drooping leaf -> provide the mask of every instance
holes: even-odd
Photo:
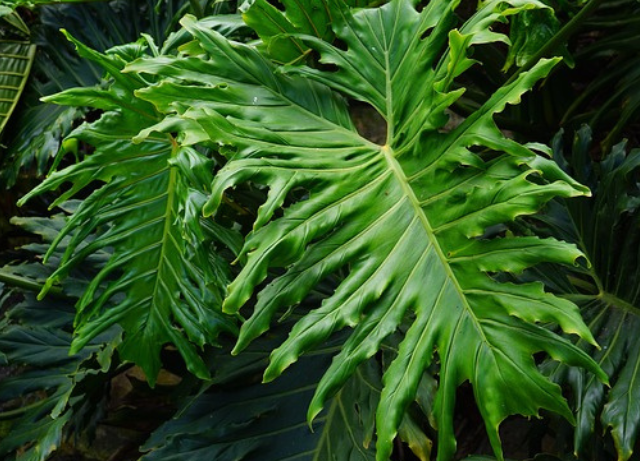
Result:
[[[175,417],[155,431],[141,450],[149,452],[140,461],[166,461],[183,459],[229,461],[275,461],[290,460],[309,461],[332,460],[375,461],[374,444],[366,441],[368,429],[372,430],[376,403],[379,398],[380,378],[372,361],[362,365],[341,391],[332,400],[327,411],[317,418],[311,433],[306,422],[306,410],[316,385],[329,365],[332,352],[342,342],[333,340],[318,350],[312,357],[305,357],[291,369],[287,379],[264,385],[254,381],[266,367],[270,350],[277,344],[273,339],[260,339],[241,355],[231,358],[222,354],[216,358],[213,373],[215,384],[207,383],[199,394],[188,400]],[[276,339],[287,332],[282,329]]]
[[[140,144],[134,144],[131,139],[141,130],[158,121],[153,106],[135,97],[134,91],[147,85],[140,77],[120,74],[127,59],[135,59],[145,50],[139,45],[120,47],[107,54],[98,53],[74,41],[80,54],[102,66],[114,81],[106,88],[94,87],[71,89],[47,99],[52,102],[74,106],[88,106],[105,111],[96,122],[82,124],[67,137],[93,146],[95,150],[79,162],[52,174],[40,185],[22,199],[21,203],[42,192],[57,189],[66,182],[73,184],[51,206],[57,206],[91,185],[91,194],[75,211],[49,251],[49,256],[64,237],[73,233],[58,268],[47,281],[47,288],[63,279],[89,256],[105,247],[113,248],[113,256],[95,277],[78,302],[73,352],[79,351],[90,341],[114,324],[120,324],[126,333],[119,349],[121,357],[141,365],[152,385],[160,368],[160,350],[167,343],[174,343],[184,358],[188,369],[200,377],[207,377],[208,371],[197,352],[195,345],[214,344],[220,331],[234,331],[234,323],[219,311],[221,288],[225,282],[225,261],[209,261],[209,244],[199,226],[199,218],[193,211],[211,179],[211,163],[194,149],[178,147],[169,136],[162,135],[149,138]]]
[[[188,4],[188,0],[162,0],[157,9],[158,0],[117,0],[108,2],[80,2],[43,5],[37,7],[37,23],[32,25],[31,44],[38,49],[30,81],[29,79],[19,108],[2,141],[7,145],[0,169],[0,185],[12,187],[21,173],[33,167],[38,176],[45,175],[63,140],[87,113],[86,108],[58,106],[41,102],[40,98],[74,87],[89,87],[101,83],[103,71],[99,65],[89,60],[79,57],[59,29],[71,30],[80,41],[92,48],[102,52],[109,48],[138,40],[141,33],[150,34],[158,42],[164,41],[173,29],[181,10]]]
[[[435,411],[439,433],[438,460],[450,459],[455,450],[452,422],[456,387],[470,380],[496,455],[502,458],[497,426],[509,414],[536,415],[541,406],[573,419],[559,388],[539,373],[531,356],[540,350],[563,362],[586,367],[606,381],[606,376],[585,353],[535,322],[552,322],[592,343],[593,339],[574,304],[545,293],[541,284],[502,284],[490,275],[497,272],[517,272],[544,261],[572,264],[582,255],[573,245],[530,237],[481,238],[488,227],[537,212],[552,197],[572,197],[589,193],[551,162],[500,133],[492,116],[515,102],[554,66],[556,60],[543,61],[495,94],[453,131],[441,131],[447,120],[445,111],[463,92],[450,90],[453,80],[474,64],[466,55],[472,45],[507,39],[489,28],[492,23],[536,4],[529,2],[488,2],[459,29],[453,29],[455,2],[433,0],[419,13],[408,0],[394,0],[382,7],[352,11],[332,1],[333,32],[347,47],[346,52],[312,36],[303,40],[321,53],[321,63],[337,67],[337,71],[299,67],[276,68],[253,47],[226,40],[187,17],[182,22],[207,54],[143,59],[126,67],[129,73],[145,72],[165,79],[137,94],[171,115],[164,122],[142,133],[141,138],[154,130],[183,130],[183,142],[212,141],[225,146],[230,161],[218,172],[205,213],[215,213],[226,190],[247,181],[270,187],[242,253],[248,260],[228,290],[223,309],[234,314],[247,302],[273,266],[285,270],[261,291],[251,317],[243,324],[236,353],[270,328],[272,318],[283,309],[294,309],[320,281],[342,269],[349,274],[330,297],[296,323],[286,341],[273,352],[264,379],[269,382],[306,353],[346,326],[354,330],[319,383],[308,414],[312,420],[366,360],[376,354],[382,341],[408,316],[412,321],[396,358],[385,373],[377,420],[377,460],[387,460],[407,406],[414,399],[422,373],[437,354],[441,366]],[[387,142],[379,146],[360,136],[353,127],[344,102],[337,92],[372,105],[387,122]],[[471,149],[482,145],[489,155],[477,154]],[[286,201],[281,218],[274,214]],[[293,195],[301,187],[307,194]]]
[[[577,131],[581,123],[588,123],[594,131],[602,140],[603,151],[607,152],[624,137],[634,132],[633,123],[637,121],[640,114],[640,93],[638,89],[640,82],[640,38],[637,33],[640,14],[640,4],[633,0],[625,0],[620,2],[602,2],[599,9],[578,28],[582,36],[575,40],[579,45],[576,52],[577,64],[574,80],[578,80],[588,72],[594,72],[588,79],[575,85],[579,89],[563,116],[561,126],[573,126]],[[597,40],[589,39],[598,36]]]
[[[0,355],[6,359],[4,365],[14,367],[16,374],[0,380],[0,401],[4,408],[0,415],[3,420],[9,422],[10,428],[0,441],[0,455],[4,456],[18,450],[17,461],[43,461],[59,447],[75,414],[72,407],[82,405],[83,393],[76,393],[77,386],[88,374],[97,373],[99,369],[85,364],[88,357],[97,357],[98,366],[104,371],[110,367],[110,351],[118,341],[117,329],[111,329],[93,340],[78,354],[70,356],[75,299],[61,292],[54,299],[38,302],[33,291],[21,289],[15,280],[23,281],[22,286],[37,285],[53,271],[52,265],[46,266],[39,263],[27,263],[19,265],[0,268],[0,278],[13,282],[0,290],[0,307],[7,310],[0,325]],[[53,239],[62,220],[59,216],[48,220],[39,218],[22,218],[19,223],[23,228]],[[77,279],[75,275],[67,281],[71,285],[84,284],[83,278]],[[30,245],[30,249],[44,250],[45,245]],[[22,300],[15,305],[16,298]]]
[[[640,274],[638,229],[640,225],[640,198],[637,175],[640,170],[640,150],[633,150],[627,155],[623,144],[618,145],[603,161],[597,163],[590,160],[591,132],[586,126],[576,133],[571,154],[571,162],[576,176],[590,186],[595,196],[556,205],[538,219],[551,234],[576,243],[591,261],[591,268],[574,268],[567,276],[566,272],[546,272],[557,282],[557,290],[578,303],[601,349],[597,350],[580,340],[577,344],[591,354],[610,378],[613,386],[609,389],[589,372],[549,363],[546,367],[556,381],[571,384],[576,397],[577,423],[575,434],[575,451],[580,453],[587,449],[599,419],[604,428],[610,429],[621,460],[630,459],[640,430],[640,414],[636,404],[640,398],[640,375],[638,368],[640,354],[637,338],[640,333],[640,291],[636,282]],[[562,159],[562,134],[555,138],[555,157]]]

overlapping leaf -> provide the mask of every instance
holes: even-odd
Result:
[[[6,146],[0,168],[0,182],[3,186],[13,187],[20,173],[34,167],[39,177],[45,174],[59,149],[62,140],[86,113],[86,108],[58,106],[41,102],[40,98],[74,87],[87,87],[100,83],[103,71],[97,63],[79,57],[59,29],[72,30],[75,36],[86,45],[99,51],[138,40],[141,33],[147,33],[160,43],[171,33],[188,0],[118,0],[107,2],[56,2],[52,4],[31,2],[30,7],[37,7],[37,23],[32,26],[30,47],[38,49],[37,57],[34,61],[32,75],[27,84],[20,106],[2,140]]]
[[[249,384],[264,370],[271,350],[287,331],[282,328],[275,332],[274,338],[262,338],[241,355],[233,358],[222,355],[216,357],[213,382],[206,383],[200,394],[189,399],[176,417],[159,428],[141,449],[150,452],[142,457],[142,461],[164,461],[181,459],[231,461],[278,461],[289,459],[301,461],[347,459],[354,461],[375,461],[374,445],[371,441],[373,431],[375,402],[379,399],[379,374],[374,363],[364,364],[339,394],[331,401],[330,408],[315,421],[313,432],[309,431],[305,416],[305,409],[311,400],[315,387],[330,363],[332,353],[342,340],[337,338],[318,349],[312,357],[306,357],[292,368],[290,378],[265,385],[258,383]]]
[[[499,284],[490,274],[503,271],[516,272],[545,261],[573,264],[581,255],[574,245],[531,237],[482,240],[486,228],[539,210],[550,198],[584,195],[588,190],[569,178],[552,162],[502,135],[492,119],[549,72],[555,61],[544,61],[499,91],[451,133],[440,130],[448,120],[444,112],[463,92],[450,90],[452,81],[474,63],[466,56],[471,45],[506,39],[489,29],[492,23],[535,5],[531,2],[488,2],[458,30],[453,29],[455,2],[432,0],[420,13],[407,0],[394,0],[385,6],[353,12],[332,1],[333,32],[348,46],[346,52],[312,36],[304,40],[321,53],[321,63],[338,68],[334,71],[301,67],[276,68],[254,48],[230,41],[187,18],[182,21],[208,55],[140,60],[126,71],[154,73],[166,80],[137,94],[154,103],[160,111],[177,113],[142,136],[157,130],[184,130],[183,142],[210,140],[229,147],[229,163],[217,174],[206,213],[215,213],[226,190],[245,181],[268,185],[269,193],[242,251],[248,262],[228,289],[223,309],[233,314],[249,300],[272,266],[286,270],[261,291],[252,316],[243,324],[236,352],[269,329],[272,318],[283,309],[293,309],[323,279],[342,269],[349,273],[333,295],[295,324],[288,339],[273,353],[264,380],[271,381],[303,354],[347,326],[354,330],[320,382],[308,414],[312,419],[406,317],[411,322],[397,357],[386,372],[377,419],[377,460],[387,460],[406,407],[413,399],[423,370],[438,356],[440,373],[435,409],[439,435],[438,459],[449,459],[455,450],[452,423],[456,387],[466,380],[471,382],[494,449],[501,458],[498,425],[509,414],[536,415],[540,406],[573,418],[559,388],[539,373],[531,356],[540,350],[563,362],[582,366],[607,379],[588,356],[535,322],[553,322],[593,343],[593,339],[574,304],[545,293],[541,284]],[[361,137],[354,129],[339,92],[372,105],[387,121],[387,142],[381,147]],[[488,149],[484,156],[471,151],[477,145]],[[301,187],[309,194],[291,194]],[[283,217],[274,215],[285,204]]]
[[[610,429],[621,460],[628,460],[632,453],[640,430],[640,412],[637,405],[640,400],[640,347],[637,339],[640,332],[640,290],[637,281],[640,274],[638,233],[640,197],[637,176],[640,166],[640,151],[634,150],[627,155],[623,144],[618,145],[601,163],[591,162],[589,155],[591,136],[589,128],[583,127],[575,136],[571,160],[578,178],[591,185],[594,192],[593,198],[570,201],[563,205],[557,205],[541,218],[552,234],[576,242],[590,259],[592,267],[573,271],[569,277],[560,273],[552,273],[559,291],[580,305],[591,329],[602,348],[598,350],[583,342],[577,343],[591,354],[612,379],[612,386],[609,390],[593,375],[583,370],[548,365],[553,377],[560,382],[569,382],[575,391],[578,415],[575,436],[575,448],[578,453],[586,449],[599,421],[604,428]],[[562,136],[557,136],[555,149],[557,158],[562,155]]]
[[[201,378],[209,374],[194,346],[214,343],[220,331],[234,331],[234,324],[219,311],[221,291],[225,276],[225,263],[209,255],[210,239],[205,239],[193,210],[206,182],[210,181],[211,163],[193,149],[177,147],[169,136],[156,136],[136,145],[130,139],[142,129],[157,121],[153,106],[135,98],[134,91],[146,84],[141,78],[120,73],[126,61],[137,57],[144,51],[140,45],[133,45],[117,48],[110,54],[100,54],[75,42],[81,55],[98,63],[114,80],[107,88],[74,88],[49,98],[53,102],[75,106],[88,106],[104,111],[98,121],[81,125],[68,138],[94,147],[95,151],[76,164],[54,173],[23,199],[22,203],[37,194],[71,183],[71,187],[62,194],[52,206],[56,206],[89,186],[91,193],[75,212],[52,246],[49,255],[64,237],[73,233],[59,267],[47,282],[47,287],[62,279],[90,255],[103,248],[113,248],[113,256],[88,287],[78,304],[73,352],[77,352],[91,340],[114,324],[124,327],[125,336],[120,348],[121,357],[143,367],[152,385],[160,368],[160,350],[167,343],[173,343],[184,357],[188,368]],[[117,299],[115,307],[108,304]]]
[[[331,26],[332,18],[330,5],[328,0],[283,0],[284,11],[280,10],[266,0],[249,0],[244,7],[243,19],[262,39],[265,51],[273,59],[282,63],[295,62],[306,56],[311,52],[311,48],[297,35],[310,35],[329,42],[333,41],[334,35]],[[340,0],[351,6],[365,6],[371,2],[364,0]]]
[[[630,125],[637,121],[640,114],[640,94],[637,89],[640,82],[640,40],[637,33],[639,23],[640,7],[637,1],[628,0],[619,2],[603,1],[599,3],[600,7],[592,17],[584,20],[580,30],[584,37],[598,36],[598,40],[576,40],[583,46],[577,47],[576,54],[578,76],[595,68],[596,73],[582,86],[563,116],[562,127],[571,123],[578,129],[578,123],[586,122],[598,133],[609,132],[602,142],[604,151],[608,151],[624,136],[628,136]]]
[[[5,408],[0,414],[0,418],[8,422],[8,429],[0,442],[0,453],[4,456],[17,450],[21,453],[16,459],[23,461],[43,461],[61,445],[65,432],[65,428],[73,418],[72,406],[80,406],[83,399],[81,393],[72,397],[78,383],[97,370],[85,363],[87,358],[97,355],[103,371],[109,368],[112,348],[118,342],[117,329],[108,331],[96,338],[77,354],[70,356],[75,299],[59,291],[57,298],[38,303],[33,292],[15,286],[39,285],[53,270],[53,264],[45,266],[38,262],[0,268],[0,279],[10,281],[11,285],[0,287],[0,308],[8,309],[0,326],[0,356],[5,358],[3,365],[8,365],[20,371],[15,375],[0,380],[0,402]],[[60,216],[49,219],[23,218],[17,223],[23,228],[43,235],[50,242],[60,229],[63,220]],[[73,293],[76,285],[85,286],[85,279],[73,277],[67,280]],[[44,251],[47,246],[37,244],[28,248]],[[94,258],[91,264],[103,262]],[[10,304],[21,298],[20,302],[15,305]],[[4,294],[11,294],[3,302]]]

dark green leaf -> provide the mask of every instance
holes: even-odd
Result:
[[[588,127],[583,127],[575,136],[571,157],[576,176],[592,186],[593,196],[553,207],[540,219],[553,235],[576,242],[589,258],[592,267],[583,269],[576,268],[569,276],[558,276],[559,287],[567,298],[578,302],[601,349],[595,350],[592,346],[580,341],[578,345],[588,351],[611,378],[612,387],[608,390],[601,381],[587,371],[551,364],[545,365],[556,381],[570,383],[576,396],[577,420],[575,443],[577,452],[585,450],[594,432],[598,418],[604,427],[610,428],[621,460],[627,460],[631,456],[640,428],[640,409],[636,408],[640,397],[640,375],[638,371],[638,358],[640,354],[637,338],[640,333],[640,291],[636,282],[640,276],[638,227],[640,223],[638,208],[640,204],[638,183],[636,179],[640,166],[640,150],[633,150],[627,156],[623,144],[616,146],[606,159],[597,164],[590,159],[591,134]],[[562,159],[561,135],[555,139],[555,156]]]
[[[36,51],[36,46],[28,42],[11,41],[1,40],[0,45],[0,132],[1,134],[16,107],[28,79],[34,59]]]
[[[376,404],[379,397],[380,378],[372,362],[363,365],[331,402],[327,411],[317,418],[311,431],[306,422],[306,409],[319,380],[329,365],[332,353],[338,343],[329,344],[312,356],[303,359],[288,371],[287,379],[267,384],[245,384],[263,370],[274,342],[262,340],[257,342],[239,356],[230,359],[221,354],[216,360],[214,380],[228,390],[211,390],[191,398],[175,418],[158,429],[142,449],[150,452],[142,457],[142,461],[165,461],[182,459],[228,461],[279,461],[290,460],[309,461],[332,460],[371,461],[375,459],[374,446],[367,437],[368,428],[372,430]]]

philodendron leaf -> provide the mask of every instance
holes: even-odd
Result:
[[[140,56],[144,49],[137,45],[121,47],[109,54],[98,53],[74,41],[81,55],[101,65],[114,81],[106,88],[77,88],[49,97],[48,101],[71,106],[88,106],[105,111],[97,121],[83,124],[71,133],[67,139],[79,141],[96,148],[79,162],[53,174],[21,200],[21,204],[36,194],[59,188],[64,182],[73,184],[51,206],[59,205],[85,188],[99,184],[73,214],[49,251],[50,256],[63,238],[72,234],[59,266],[47,282],[47,287],[62,279],[89,256],[104,248],[113,248],[113,256],[93,280],[78,303],[72,352],[77,352],[96,336],[116,323],[124,327],[125,337],[119,348],[121,357],[141,365],[152,385],[161,366],[160,350],[167,343],[173,343],[184,357],[188,369],[200,377],[208,377],[208,371],[194,347],[215,343],[220,331],[234,331],[233,322],[219,311],[224,274],[224,262],[210,264],[208,247],[199,228],[199,215],[193,213],[194,200],[205,191],[211,178],[211,163],[194,149],[178,147],[167,135],[157,135],[135,145],[131,139],[141,130],[157,122],[157,115],[152,106],[134,96],[134,91],[146,84],[140,77],[120,74],[127,60]],[[112,307],[108,303],[115,299],[119,300]]]
[[[33,292],[18,287],[28,287],[33,290],[32,285],[38,285],[55,269],[52,264],[27,263],[0,268],[0,279],[9,280],[13,275],[12,283],[0,287],[0,308],[3,312],[3,319],[0,323],[0,356],[17,372],[0,380],[0,419],[8,425],[0,441],[0,455],[5,459],[13,459],[10,454],[17,451],[16,461],[44,461],[59,447],[70,430],[69,424],[77,424],[76,409],[85,404],[88,391],[81,383],[89,375],[108,370],[111,364],[110,353],[119,340],[118,328],[113,328],[94,339],[78,354],[70,355],[75,298],[69,295],[75,286],[84,284],[84,274],[76,273],[66,281],[70,290],[58,291],[57,296],[40,303]],[[50,242],[60,228],[63,220],[60,216],[49,218],[22,218],[13,222],[25,230],[42,236],[44,241]],[[41,244],[32,244],[22,248],[41,255],[47,248]],[[83,272],[90,272],[103,260],[95,259],[84,264]],[[89,359],[97,359],[100,367],[88,363]],[[65,241],[59,250],[63,250]]]
[[[346,47],[346,51],[310,36],[304,41],[318,50],[327,69],[302,67],[278,68],[251,46],[233,42],[185,17],[183,24],[207,54],[174,58],[143,59],[128,66],[127,72],[147,72],[165,80],[137,93],[162,111],[174,114],[155,129],[184,130],[184,141],[207,140],[224,145],[230,161],[217,173],[205,212],[214,215],[227,189],[248,181],[269,186],[269,194],[242,249],[247,262],[228,290],[223,309],[233,314],[246,304],[273,266],[285,271],[260,291],[253,313],[242,326],[236,352],[270,329],[272,318],[284,309],[294,309],[320,281],[341,270],[348,274],[332,295],[296,323],[286,341],[273,352],[264,379],[271,382],[301,356],[346,326],[354,330],[321,380],[310,405],[309,418],[313,419],[365,361],[377,353],[382,343],[405,320],[410,322],[397,356],[384,375],[377,415],[377,460],[387,461],[407,406],[414,400],[422,373],[436,357],[441,366],[434,411],[438,429],[438,460],[450,460],[455,451],[453,420],[456,388],[465,381],[470,381],[496,456],[502,458],[498,426],[510,414],[536,415],[542,407],[574,419],[560,389],[539,372],[531,355],[542,350],[561,362],[586,367],[606,381],[606,376],[586,353],[536,323],[551,322],[591,343],[595,342],[574,304],[545,293],[541,283],[499,283],[491,274],[520,271],[544,261],[572,264],[582,255],[575,246],[554,240],[526,237],[482,238],[486,228],[537,212],[550,198],[586,195],[589,191],[561,171],[557,165],[503,135],[492,118],[550,72],[557,60],[544,60],[498,91],[453,131],[445,132],[446,110],[464,91],[450,89],[452,81],[474,63],[466,56],[472,45],[507,39],[490,29],[491,24],[536,4],[526,1],[489,1],[459,29],[454,29],[456,1],[433,0],[418,13],[410,0],[393,0],[382,7],[352,11],[331,1],[333,31]],[[378,146],[359,135],[352,124],[342,95],[368,103],[386,119],[387,142]],[[490,154],[473,153],[479,145]],[[303,187],[308,194],[292,194]]]
[[[311,53],[311,48],[298,36],[303,35],[313,36],[326,41],[331,42],[335,36],[331,27],[332,18],[330,0],[283,0],[284,12],[265,0],[251,0],[242,6],[245,10],[242,16],[245,23],[255,31],[263,41],[263,45],[268,55],[277,62],[286,63],[297,61]],[[372,2],[360,0],[339,0],[351,6],[364,6]]]
[[[578,346],[586,350],[609,375],[613,386],[609,389],[589,372],[551,363],[544,365],[555,381],[571,384],[576,401],[577,421],[575,433],[575,451],[580,454],[587,450],[599,419],[603,427],[610,430],[621,460],[626,461],[631,457],[640,431],[640,344],[637,339],[640,332],[640,289],[636,283],[640,274],[639,253],[640,237],[637,231],[640,225],[640,190],[636,177],[640,169],[640,150],[636,149],[626,154],[624,143],[616,146],[602,162],[593,162],[590,157],[591,131],[585,126],[576,133],[571,156],[577,177],[592,185],[595,196],[556,205],[538,219],[547,226],[551,234],[577,243],[591,261],[591,267],[580,270],[574,268],[558,287],[564,296],[577,302],[601,348],[597,350],[583,341],[578,341]],[[557,136],[555,144],[555,158],[562,158],[562,136]]]

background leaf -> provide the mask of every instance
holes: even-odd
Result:
[[[635,406],[636,396],[640,390],[638,383],[638,354],[636,338],[640,327],[639,290],[635,282],[640,274],[638,262],[638,208],[640,204],[637,176],[640,165],[640,151],[634,150],[627,155],[623,144],[618,145],[602,162],[593,162],[589,155],[591,140],[590,129],[585,126],[575,135],[571,156],[576,176],[592,187],[593,198],[585,198],[554,206],[540,219],[553,235],[576,242],[589,258],[592,267],[573,270],[568,276],[557,272],[550,272],[563,296],[578,302],[601,348],[597,350],[583,342],[577,344],[590,353],[611,378],[612,386],[609,390],[589,372],[551,364],[546,365],[556,381],[570,384],[576,396],[575,404],[578,414],[575,436],[575,449],[580,452],[587,450],[592,435],[599,425],[611,430],[620,459],[627,460],[631,455],[637,438],[640,422]],[[555,156],[562,158],[562,134],[555,138]]]
[[[374,444],[370,442],[375,404],[379,398],[380,378],[375,362],[366,363],[333,400],[328,410],[315,421],[312,433],[306,422],[305,412],[316,385],[329,364],[332,353],[343,342],[340,338],[329,342],[312,356],[303,359],[287,373],[289,379],[267,384],[250,383],[264,371],[271,350],[277,343],[274,339],[258,341],[240,355],[232,359],[223,353],[216,356],[213,382],[204,386],[200,393],[188,400],[175,417],[156,431],[142,449],[150,452],[141,458],[145,461],[164,461],[181,459],[186,455],[195,460],[246,461],[280,461],[285,459],[312,460],[347,459],[355,461],[371,461],[375,459]],[[287,333],[282,328],[279,336]]]

